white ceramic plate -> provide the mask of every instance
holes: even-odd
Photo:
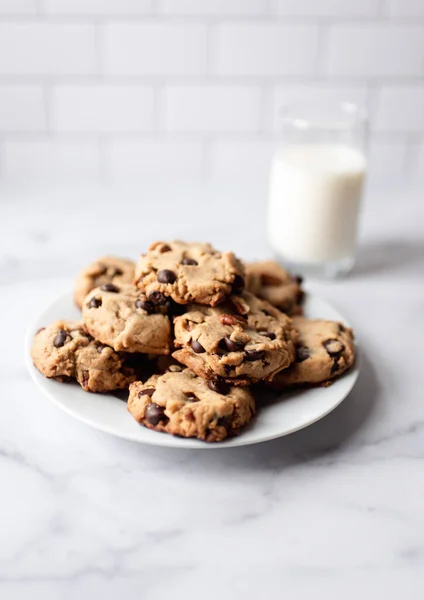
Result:
[[[42,391],[63,410],[72,416],[104,432],[133,441],[161,446],[181,448],[213,449],[249,445],[281,437],[306,427],[324,417],[339,405],[352,389],[357,379],[359,371],[358,359],[353,368],[330,386],[290,391],[282,393],[266,393],[263,398],[259,398],[257,416],[238,436],[217,444],[209,444],[198,440],[180,438],[150,430],[138,424],[127,411],[126,403],[112,394],[101,394],[87,393],[77,384],[65,384],[43,377],[33,366],[30,354],[33,336],[37,329],[59,319],[80,319],[80,314],[74,305],[72,294],[70,293],[58,298],[42,313],[28,333],[26,343],[28,365],[32,378]],[[306,295],[304,307],[305,316],[347,322],[331,305],[316,296]]]

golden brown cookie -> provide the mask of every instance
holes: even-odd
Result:
[[[86,331],[82,322],[58,321],[40,330],[35,336],[31,351],[31,355],[35,366],[45,377],[65,381],[75,378],[85,391],[102,392],[125,388],[136,379],[135,371],[126,364],[125,358],[108,346],[94,340],[90,334]]]
[[[250,263],[246,264],[246,289],[261,298],[267,301],[289,315],[302,314],[302,309],[300,305],[303,295],[301,287],[302,279],[293,275],[273,260]]]
[[[235,434],[250,421],[255,411],[254,399],[247,388],[231,387],[224,383],[208,382],[197,376],[188,368],[180,372],[169,372],[162,375],[154,375],[144,383],[137,381],[131,385],[128,403],[128,409],[137,421],[151,429],[185,437],[193,437],[210,442],[217,442]]]
[[[171,341],[171,325],[164,306],[156,306],[146,299],[145,295],[132,285],[126,284],[118,286],[113,284],[106,284],[91,291],[84,301],[82,312],[84,322],[87,329],[94,338],[109,345],[117,351],[123,351],[136,353],[169,354]]]
[[[147,295],[148,299],[156,304],[161,304],[165,302],[166,297],[171,297],[177,304],[185,304],[192,302],[214,306],[218,304],[231,294],[241,292],[245,286],[244,275],[244,265],[230,252],[220,253],[209,244],[203,243],[187,243],[179,241],[171,242],[156,242],[151,245],[148,252],[141,257],[136,267],[135,278],[136,285]]]
[[[341,323],[323,320],[313,320],[300,317],[293,317],[293,327],[298,331],[298,340],[296,346],[296,360],[291,367],[277,374],[269,385],[276,389],[282,389],[295,385],[325,383],[337,377],[351,367],[354,362],[355,356],[354,336],[352,330],[346,327]]]
[[[135,262],[126,259],[111,256],[107,256],[99,259],[91,264],[81,271],[76,280],[74,294],[74,301],[79,308],[82,308],[84,298],[89,292],[95,288],[105,284],[112,284],[119,285],[132,283],[134,278]]]
[[[269,380],[282,369],[287,368],[294,359],[294,345],[295,335],[292,329],[290,318],[268,303],[254,296],[247,291],[240,296],[232,296],[228,301],[214,308],[198,305],[189,305],[188,312],[174,319],[175,333],[175,346],[179,349],[173,353],[174,358],[187,366],[204,379],[214,379],[221,378],[235,385],[247,385],[263,379]]]

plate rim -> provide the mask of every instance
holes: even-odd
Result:
[[[337,380],[350,376],[351,381],[349,386],[335,404],[309,421],[282,432],[273,434],[246,442],[242,441],[244,428],[238,435],[218,443],[211,444],[195,438],[178,438],[169,434],[163,434],[156,440],[156,435],[163,432],[150,431],[155,437],[143,439],[131,434],[124,434],[106,425],[100,424],[76,412],[72,411],[69,407],[57,400],[56,395],[44,384],[53,382],[41,374],[34,365],[30,353],[35,332],[40,327],[39,322],[43,315],[55,304],[64,300],[69,300],[73,295],[71,290],[57,296],[39,316],[33,319],[25,334],[25,361],[31,378],[39,390],[57,407],[78,421],[99,431],[128,441],[151,446],[181,449],[223,449],[236,448],[264,443],[290,435],[311,426],[327,416],[337,408],[348,397],[355,385],[359,376],[361,364],[360,350],[356,339],[355,344],[356,353],[355,361],[351,368]],[[306,296],[322,302],[338,313],[345,324],[351,328],[349,320],[339,313],[338,309],[321,296],[305,291]]]

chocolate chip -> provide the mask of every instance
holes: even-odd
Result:
[[[195,422],[195,418],[194,414],[191,410],[187,410],[185,413],[185,417],[188,421],[193,422]]]
[[[84,329],[80,329],[76,331],[81,335],[85,337],[90,341],[92,341],[94,340],[93,336],[92,336]]]
[[[217,426],[224,427],[227,431],[228,432],[231,428],[231,417],[229,416],[225,416],[220,418],[217,420]]]
[[[65,375],[61,375],[63,376],[59,376],[53,377],[53,379],[61,383],[69,383],[73,382],[73,378]]]
[[[322,343],[324,347],[330,356],[335,357],[340,357],[341,354],[345,348],[343,344],[338,340],[336,339],[330,339],[326,340]]]
[[[299,275],[295,275],[294,278],[294,279],[298,285],[301,285],[303,282],[303,277]]]
[[[179,304],[175,302],[172,298],[167,298],[165,305],[170,316],[177,316],[182,314],[187,310],[185,305]]]
[[[227,349],[232,352],[242,351],[244,348],[244,344],[242,343],[233,341],[230,337],[226,336],[224,339]]]
[[[112,269],[110,275],[112,278],[117,276],[121,276],[123,275],[123,271],[120,269],[115,267],[115,268]]]
[[[286,301],[281,303],[281,305],[279,305],[279,310],[284,313],[288,313],[292,311],[293,306],[293,302],[292,301],[287,299]]]
[[[338,371],[340,367],[339,362],[342,357],[342,354],[345,348],[343,344],[339,340],[335,339],[328,339],[323,342],[323,346],[324,346],[329,356],[333,358],[333,364],[331,370],[331,375]]]
[[[218,348],[226,352],[227,350],[227,346],[224,338],[223,338],[219,341],[218,346]]]
[[[310,357],[310,353],[309,349],[305,346],[298,346],[296,349],[296,362],[302,362]]]
[[[149,298],[152,303],[157,306],[165,304],[167,300],[167,298],[162,292],[156,291],[154,291],[149,294]]]
[[[340,367],[339,362],[340,357],[336,357],[335,359],[334,357],[334,361],[330,373],[331,371],[331,374],[335,373],[339,368]]]
[[[103,285],[102,285],[100,289],[103,291],[108,292],[115,293],[119,293],[120,289],[118,287],[111,283],[107,283]]]
[[[232,294],[239,294],[243,291],[245,286],[245,282],[243,278],[239,275],[236,275],[233,281],[232,286]]]
[[[192,402],[197,402],[201,400],[193,393],[189,392],[190,393],[185,393],[186,399]]]
[[[148,300],[144,300],[140,298],[138,298],[135,304],[136,308],[142,309],[148,313],[149,314],[153,313],[155,310],[154,303]]]
[[[246,350],[246,360],[249,361],[254,361],[262,359],[265,353],[265,351],[255,350]]]
[[[224,369],[227,375],[230,375],[232,370],[233,370],[233,366],[232,365],[224,364]]]
[[[265,309],[262,310],[262,311],[264,315],[268,316],[272,316],[270,312]]]
[[[182,265],[190,266],[197,266],[198,264],[199,263],[195,260],[190,258],[184,258],[181,262]]]
[[[208,382],[208,387],[213,391],[219,394],[223,395],[227,395],[230,390],[230,386],[225,381],[221,380],[214,380]]]
[[[270,340],[274,340],[276,337],[275,333],[269,332],[260,332],[260,334],[270,339]]]
[[[339,323],[338,324],[338,330],[339,334],[343,333],[347,330],[346,329],[343,324]]]
[[[204,347],[197,341],[196,340],[192,340],[191,343],[191,347],[194,352],[200,354],[200,353],[204,353],[206,351]]]
[[[97,308],[101,306],[102,304],[102,300],[94,297],[92,297],[87,306],[89,308]]]
[[[165,244],[164,245],[160,247],[160,253],[165,253],[171,251],[171,247],[169,245]]]
[[[62,329],[58,333],[55,337],[53,343],[53,345],[57,348],[64,346],[69,335],[67,331]]]
[[[103,350],[106,346],[106,345],[99,343],[98,343],[96,347],[98,353],[101,354]]]
[[[151,403],[147,405],[145,412],[145,417],[148,423],[155,426],[162,421],[167,421],[168,419],[164,413],[164,408],[160,406],[155,403]]]
[[[141,396],[146,395],[153,396],[151,395],[155,392],[155,388],[148,388],[141,390],[138,394],[139,399]]]
[[[164,269],[164,270],[159,271],[157,275],[157,279],[160,283],[169,284],[173,284],[176,280],[176,276],[174,272],[168,269]]]

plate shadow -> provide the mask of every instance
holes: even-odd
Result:
[[[175,449],[147,446],[140,446],[124,440],[119,441],[115,439],[115,443],[125,444],[127,452],[136,454],[141,451],[155,463],[167,462],[167,468],[172,468],[173,464],[177,470],[206,471],[212,476],[214,472],[222,475],[223,471],[234,474],[247,471],[279,471],[291,466],[315,461],[329,464],[337,461],[337,457],[349,443],[354,443],[354,438],[369,418],[380,400],[378,383],[374,367],[366,353],[361,348],[361,370],[356,384],[346,399],[331,413],[311,426],[278,439],[249,446],[217,449],[211,452],[207,450]]]

